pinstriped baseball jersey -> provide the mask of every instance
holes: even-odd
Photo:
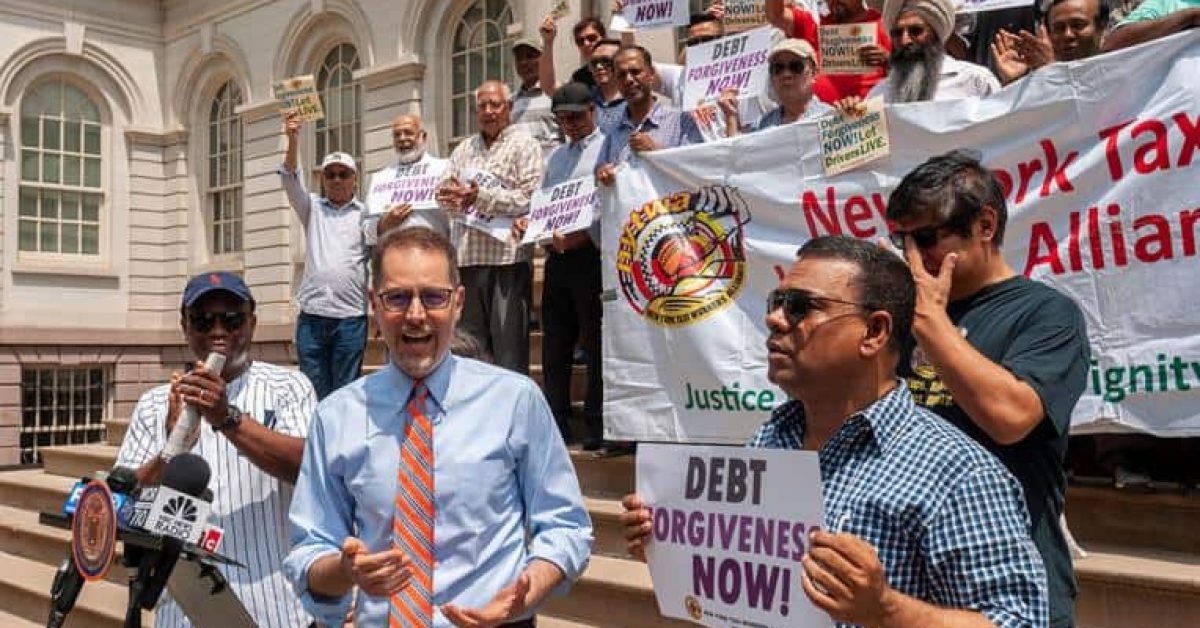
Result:
[[[287,628],[308,626],[311,622],[282,572],[282,561],[289,549],[287,516],[293,486],[275,478],[253,465],[222,435],[203,425],[200,438],[192,452],[204,457],[213,471],[210,486],[214,495],[211,520],[226,531],[220,552],[246,565],[246,569],[220,566],[222,573],[259,626]],[[230,402],[264,425],[285,435],[305,437],[317,399],[310,383],[301,373],[261,362],[252,362],[245,372],[226,387]],[[136,469],[159,454],[165,444],[168,384],[152,389],[139,399],[116,463]],[[185,628],[191,625],[168,594],[163,595],[155,612],[157,628]]]

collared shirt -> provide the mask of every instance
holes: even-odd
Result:
[[[435,525],[434,627],[451,626],[437,608],[449,602],[470,608],[485,606],[500,589],[511,584],[534,558],[554,563],[566,576],[561,593],[583,572],[590,556],[592,528],[570,458],[544,397],[532,380],[513,372],[449,354],[425,381],[429,395],[425,410],[433,424]],[[290,514],[293,546],[284,567],[309,612],[330,625],[340,625],[350,605],[351,595],[336,599],[314,597],[307,588],[308,571],[317,558],[338,553],[346,536],[360,537],[372,553],[391,547],[398,469],[408,415],[405,407],[414,389],[413,380],[392,364],[333,393],[322,402],[315,415]],[[386,626],[389,606],[387,598],[359,596],[356,612],[356,626]]]
[[[795,122],[813,120],[826,114],[835,111],[833,107],[815,98],[812,98],[803,113]],[[781,125],[783,124],[783,119],[784,111],[782,105],[766,113],[755,127],[754,130],[759,131]]]
[[[634,123],[630,118],[627,106],[618,124],[605,131],[607,137],[599,159],[599,164],[616,164],[628,161],[634,153],[629,147],[629,138],[637,131],[646,132],[662,149],[703,142],[703,138],[692,117],[685,113],[665,106],[656,100],[649,112],[640,123]]]
[[[513,125],[523,130],[537,141],[542,149],[543,157],[548,156],[551,151],[563,142],[563,135],[551,110],[552,103],[538,83],[529,89],[519,88],[512,101],[511,120]]]
[[[500,216],[517,217],[527,214],[532,194],[538,189],[544,169],[544,162],[540,147],[529,135],[510,125],[502,130],[490,147],[486,145],[481,134],[477,133],[458,144],[451,155],[447,176],[455,176],[464,181],[458,174],[468,168],[485,171],[500,181],[500,185],[492,188],[479,186],[475,207],[483,216]],[[452,224],[452,240],[457,250],[459,266],[505,265],[529,260],[529,247],[519,247],[515,241],[503,242],[478,230],[464,226],[459,220]]]
[[[947,53],[943,60],[941,73],[932,100],[941,101],[968,98],[982,98],[1000,90],[1001,85],[995,75],[985,67],[956,59]],[[893,94],[889,80],[885,78],[873,87],[867,97],[882,96],[887,103],[893,102]]]
[[[212,511],[213,523],[226,531],[219,552],[246,565],[246,569],[217,565],[235,593],[259,626],[306,628],[310,622],[281,567],[289,548],[287,518],[292,487],[255,466],[225,437],[202,424],[198,444],[192,449],[211,466]],[[244,421],[254,420],[279,433],[304,438],[317,400],[313,387],[301,373],[258,361],[252,362],[243,374],[227,385],[229,401],[249,415]],[[167,442],[166,421],[169,385],[160,386],[142,395],[133,412],[129,428],[117,456],[117,465],[138,468],[159,454]],[[184,628],[191,625],[168,592],[159,600],[154,623],[160,628]]]
[[[603,95],[598,88],[596,88],[595,107],[595,119],[597,127],[602,131],[607,132],[618,124],[625,115],[625,109],[626,103],[623,96],[619,96],[611,101],[605,101]]]
[[[606,137],[598,126],[592,133],[576,142],[568,142],[555,149],[548,159],[542,185],[543,189],[578,178],[593,176]],[[599,223],[599,211],[587,233],[594,243],[600,243]]]
[[[942,607],[976,610],[1000,628],[1046,626],[1048,621],[1046,575],[1038,552],[1029,535],[1029,521],[1019,483],[998,461],[958,429],[916,405],[906,385],[900,380],[892,391],[867,408],[848,418],[819,452],[826,530],[854,534],[876,548],[890,586],[904,594]],[[805,419],[801,403],[790,401],[779,407],[748,443],[749,447],[795,449],[804,441]]]
[[[436,177],[440,180],[448,164],[448,160],[436,157],[425,151],[419,159],[408,164],[398,162],[385,167],[371,176],[368,190],[373,190],[378,182],[387,182],[406,177]],[[414,209],[404,224],[419,224],[438,231],[445,231],[442,221],[434,221],[427,218],[426,212],[442,212],[436,205],[436,200],[431,198],[426,202],[413,203]],[[378,240],[377,228],[386,207],[368,206],[368,212],[363,222],[364,241],[367,246],[374,246]],[[368,203],[374,203],[369,196]],[[448,237],[450,233],[444,233]]]
[[[295,300],[304,313],[334,318],[350,318],[364,316],[367,310],[366,261],[363,224],[367,214],[365,204],[356,198],[341,206],[336,206],[325,197],[308,192],[299,171],[290,171],[283,164],[277,170],[290,203],[305,227],[306,241],[306,261],[302,280]]]

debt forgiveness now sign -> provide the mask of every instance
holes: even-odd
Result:
[[[652,535],[647,547],[647,557],[660,612],[665,616],[693,621],[707,626],[798,627],[831,626],[830,617],[812,605],[802,590],[800,561],[808,548],[808,535],[823,522],[820,473],[816,452],[754,449],[739,447],[707,447],[642,443],[637,458],[637,489],[652,511]]]

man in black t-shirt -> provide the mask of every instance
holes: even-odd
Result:
[[[1052,288],[1015,273],[1002,256],[1001,248],[1007,217],[1004,195],[994,176],[973,157],[960,150],[932,158],[905,176],[888,201],[888,218],[896,224],[892,241],[903,247],[919,291],[913,330],[917,342],[907,375],[915,400],[958,426],[994,453],[1022,483],[1031,519],[1031,535],[1042,556],[1048,575],[1051,627],[1072,627],[1076,589],[1069,551],[1059,521],[1063,508],[1066,482],[1064,464],[1071,413],[1086,384],[1089,350],[1084,316],[1075,302]]]

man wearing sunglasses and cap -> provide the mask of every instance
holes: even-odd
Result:
[[[773,46],[768,57],[772,93],[780,105],[765,114],[752,129],[757,131],[802,120],[810,120],[832,111],[832,107],[814,98],[814,79],[818,71],[816,54],[811,44],[802,39],[790,38],[781,41]],[[719,104],[725,119],[726,135],[730,137],[740,134],[741,126],[736,87],[722,91]]]
[[[305,438],[316,400],[312,386],[302,374],[250,358],[255,323],[255,300],[245,283],[235,274],[221,272],[196,275],[185,286],[181,310],[181,328],[190,352],[198,362],[186,375],[173,374],[170,382],[146,392],[137,403],[115,464],[136,469],[140,485],[158,484],[165,466],[163,450],[186,404],[196,409],[202,419],[187,437],[185,447],[206,460],[213,474],[209,487],[213,490],[212,516],[232,541],[224,543],[221,552],[247,566],[243,569],[218,566],[236,594],[260,626],[308,627],[311,622],[282,572],[282,564],[289,547],[286,534],[290,487],[299,473]],[[161,628],[181,628],[191,625],[168,593],[157,606],[155,625]],[[226,356],[221,372],[207,371],[202,361],[213,352]]]
[[[343,152],[332,152],[325,156],[320,169],[323,195],[308,193],[298,162],[298,137],[302,122],[292,114],[285,119],[283,129],[287,145],[284,162],[278,171],[290,203],[304,227],[307,245],[304,273],[296,298],[300,311],[296,324],[295,343],[301,371],[311,380],[319,399],[359,377],[367,337],[365,227],[375,227],[375,221],[369,221],[366,206],[356,198],[357,166],[353,157]]]
[[[887,216],[897,227],[892,235],[904,251],[916,281],[917,295],[913,332],[918,345],[910,364],[901,365],[916,400],[981,443],[1005,464],[1022,485],[1031,519],[1031,532],[1047,570],[1052,628],[1072,626],[1076,588],[1069,549],[1060,524],[1066,484],[1064,461],[1072,412],[1085,387],[1089,363],[1089,347],[1084,316],[1074,301],[1050,287],[1014,272],[1001,253],[1007,218],[1004,194],[994,176],[971,153],[956,151],[930,159],[905,176],[888,200]]]
[[[789,396],[748,442],[748,447],[817,450],[823,484],[824,526],[809,537],[808,550],[802,560],[802,586],[810,601],[840,624],[898,628],[1040,627],[1046,625],[1046,575],[1027,529],[1028,520],[1018,482],[984,448],[916,404],[896,369],[909,339],[916,297],[912,276],[900,258],[874,244],[844,236],[824,236],[808,241],[766,303],[766,376]],[[650,511],[638,495],[626,496],[622,518],[631,554],[644,560],[652,526]]]

